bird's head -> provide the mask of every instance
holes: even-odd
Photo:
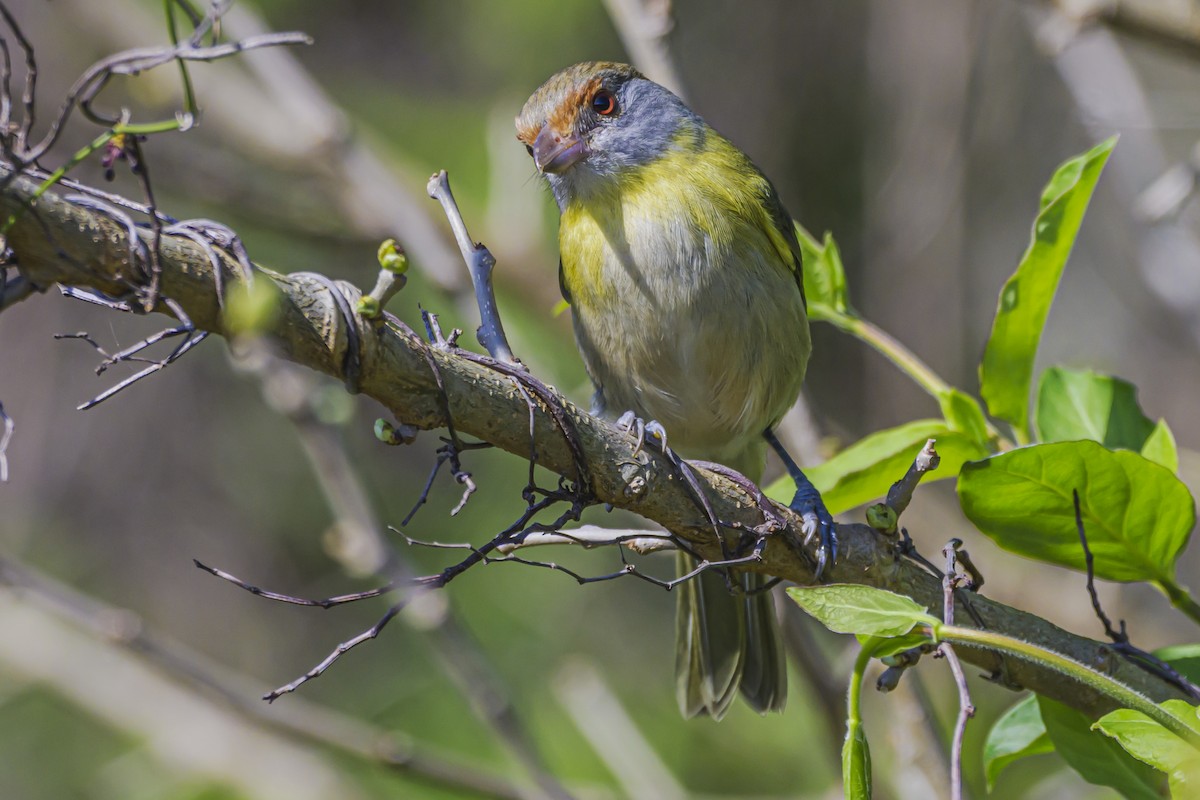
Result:
[[[646,78],[629,65],[609,62],[586,62],[569,67],[552,76],[530,97],[516,121],[517,137],[526,147],[539,171],[546,177],[561,207],[572,196],[601,181],[650,162],[678,143],[678,134],[684,126],[701,131],[699,120],[673,93]]]

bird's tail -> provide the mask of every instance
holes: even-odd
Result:
[[[722,573],[711,569],[680,585],[677,609],[676,660],[677,698],[683,715],[688,718],[705,713],[718,720],[724,715],[739,689],[749,705],[761,713],[783,709],[786,699],[786,665],[780,630],[770,593],[760,590],[767,579],[755,573],[740,573],[735,578],[748,595],[731,595]],[[680,575],[695,568],[695,559],[681,552],[677,558]]]

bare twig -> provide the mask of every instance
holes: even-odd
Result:
[[[401,610],[426,591],[437,586],[436,577],[418,578],[399,555],[374,533],[381,528],[340,439],[313,418],[307,391],[296,389],[293,382],[285,400],[277,400],[269,385],[288,367],[265,351],[247,361],[264,383],[264,391],[273,406],[292,421],[341,529],[357,531],[360,538],[370,537],[366,549],[376,554],[365,562],[354,561],[354,572],[388,572],[392,578],[381,588],[316,601],[262,590],[219,570],[198,564],[204,569],[262,597],[288,603],[328,608],[407,589],[373,627],[340,644],[322,661],[299,678],[265,695],[269,702],[326,672],[346,651],[378,635]],[[559,782],[548,772],[531,737],[508,700],[509,694],[475,639],[449,614],[442,616],[428,632],[434,650],[480,720],[494,731],[496,737],[528,770],[545,793],[556,798],[566,795]],[[451,461],[458,480],[472,490],[475,485],[457,462],[458,449],[473,449],[456,436],[438,451],[437,466]],[[426,320],[435,346],[450,347],[432,314]],[[421,496],[427,498],[428,484]]]
[[[451,190],[446,170],[441,170],[430,178],[427,188],[429,195],[440,203],[450,223],[462,255],[467,264],[474,288],[481,319],[481,323],[477,331],[477,337],[480,343],[495,360],[508,364],[519,364],[518,360],[514,357],[505,335],[496,302],[492,278],[495,259],[485,245],[472,241]]]
[[[1103,609],[1094,585],[1094,559],[1088,543],[1082,517],[1081,505],[1078,490],[1073,488],[1072,493],[1076,526],[1085,560],[1086,580],[1086,586],[1094,611],[1104,627],[1105,634],[1115,642],[1125,641],[1124,628],[1124,620],[1121,624],[1122,631],[1118,633],[1113,627],[1110,620]]]
[[[21,150],[25,148],[30,132],[35,120],[35,108],[34,103],[38,71],[34,49],[4,3],[0,3],[0,12],[18,44],[24,57],[26,76],[22,97],[22,118],[15,135],[16,147]],[[11,68],[6,44],[4,57],[5,71],[3,84],[0,88],[4,96],[4,105],[0,120],[4,124],[0,130],[9,131],[11,123],[11,101],[9,79]]]
[[[951,800],[961,800],[963,795],[962,784],[962,750],[966,724],[975,714],[964,672],[953,646],[948,642],[941,642],[936,649],[936,654],[945,658],[952,671],[959,694],[959,710],[954,730],[951,754],[951,781],[950,790]],[[955,590],[960,579],[957,567],[957,551],[962,542],[954,538],[943,549],[946,565],[943,581],[943,621],[949,625],[954,624]]]
[[[122,121],[121,114],[99,113],[92,106],[101,91],[114,75],[135,75],[174,61],[213,61],[253,49],[291,45],[307,45],[313,42],[308,35],[296,32],[282,33],[272,33],[207,47],[195,47],[189,40],[173,47],[146,47],[130,49],[102,59],[91,66],[79,77],[67,94],[58,114],[41,140],[19,156],[23,163],[36,162],[57,142],[67,121],[77,107],[90,119],[100,124],[115,125]],[[190,126],[191,121],[183,120],[179,126],[184,129]]]
[[[257,596],[283,603],[305,606],[318,607],[326,609],[384,595],[396,589],[396,584],[390,583],[378,588],[320,599],[308,599],[263,589],[247,582],[223,570],[205,564],[193,558],[194,565],[200,569],[237,586]]]
[[[387,405],[395,419],[420,430],[446,426],[448,409],[458,430],[528,459],[530,453],[529,402],[513,389],[510,373],[464,351],[434,348],[390,322],[368,334],[364,351],[362,391]],[[586,465],[586,486],[595,501],[628,508],[667,529],[703,557],[718,560],[722,557],[707,519],[662,457],[651,450],[635,454],[630,436],[563,403],[550,405],[545,397],[536,394],[535,440],[538,464],[575,482]],[[124,230],[109,218],[63,202],[52,190],[40,197],[35,213],[18,220],[9,231],[9,242],[26,276],[40,285],[60,283],[119,294],[129,245]],[[277,339],[286,357],[331,375],[340,375],[345,338],[332,336],[326,318],[329,302],[319,284],[263,274],[279,287],[278,315],[266,333]],[[895,560],[893,547],[865,525],[842,524],[839,529],[842,556],[829,569],[829,580],[871,585],[903,593],[926,605],[941,597],[941,582],[909,562]],[[196,244],[178,237],[163,236],[163,292],[178,301],[200,330],[221,330],[209,258]],[[1051,671],[1021,662],[1004,663],[992,652],[970,647],[959,656],[989,672],[1005,668],[1010,681],[1094,715],[1113,708],[1106,698]],[[970,602],[989,630],[1053,643],[1056,651],[1087,661],[1097,643],[979,595]],[[720,520],[752,530],[763,516],[734,481],[700,469],[695,473]],[[804,584],[814,580],[810,557],[791,536],[768,536],[761,563],[747,566],[752,570]],[[1113,677],[1157,700],[1184,696],[1180,689],[1121,660],[1114,665]],[[0,214],[21,207],[38,185],[19,178],[0,193]],[[780,509],[791,531],[801,523],[791,510]],[[439,580],[448,580],[468,565],[454,565]],[[629,493],[633,479],[644,480],[643,491]],[[441,387],[430,368],[428,358],[436,362]]]
[[[895,513],[897,518],[906,510],[912,499],[915,489],[925,474],[937,468],[940,462],[940,458],[935,449],[936,439],[928,439],[902,478],[891,486],[887,494],[886,503]]]
[[[278,734],[284,734],[429,783],[485,797],[529,800],[531,792],[507,779],[484,772],[468,764],[454,763],[420,752],[391,733],[298,699],[284,709],[267,712],[260,703],[247,700],[251,695],[245,688],[252,680],[206,664],[204,657],[168,640],[144,624],[133,612],[100,603],[10,559],[0,559],[0,584],[15,588],[31,601],[75,625],[81,626],[97,639],[129,651],[173,677],[190,690],[215,699],[241,716]]]
[[[1088,542],[1083,520],[1078,490],[1072,489],[1076,526],[1085,558],[1086,586],[1094,611],[1104,628],[1106,634],[1113,643],[1113,649],[1130,661],[1157,676],[1174,684],[1195,700],[1200,700],[1200,688],[1169,664],[1153,654],[1134,646],[1130,640],[1124,619],[1119,621],[1119,630],[1113,628],[1111,621],[1103,609],[1094,585],[1094,560]]]
[[[415,593],[390,606],[381,619],[371,627],[354,637],[341,643],[323,660],[298,678],[263,695],[265,701],[272,703],[281,696],[293,692],[303,684],[322,675],[345,653],[364,642],[377,637],[396,615],[400,613],[419,593]]]
[[[591,525],[584,525],[559,531],[534,533],[527,535],[518,543],[505,544],[496,549],[505,556],[520,549],[550,545],[575,545],[587,549],[617,545],[624,547],[642,556],[655,552],[676,549],[675,539],[669,534],[647,530],[614,529]]]
[[[115,354],[110,354],[86,333],[58,334],[56,339],[79,339],[85,341],[105,358],[96,370],[96,374],[102,374],[108,367],[118,363],[139,362],[149,364],[145,368],[110,387],[96,396],[78,406],[76,410],[87,410],[112,397],[127,388],[172,364],[207,337],[208,331],[197,331],[180,305],[169,298],[164,298],[163,302],[181,322],[181,326],[165,329],[142,340]],[[177,336],[186,337],[165,358],[158,360],[147,359],[137,355],[158,342]],[[95,302],[124,311],[134,311],[130,305],[119,302],[106,302],[106,299],[64,292],[89,302]]]

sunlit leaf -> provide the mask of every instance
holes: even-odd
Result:
[[[940,395],[938,400],[947,423],[953,430],[965,434],[973,441],[983,446],[988,442],[989,437],[986,418],[980,405],[974,398],[955,388],[951,388]]]
[[[1034,361],[1041,334],[1064,267],[1073,246],[1085,212],[1101,172],[1116,142],[1116,138],[1110,138],[1087,152],[1064,163],[1051,179],[1042,195],[1040,210],[1034,222],[1031,241],[1016,270],[1002,288],[993,326],[980,368],[981,394],[992,416],[1009,422],[1023,432],[1028,426],[1028,413]]]
[[[1045,442],[1091,439],[1111,449],[1141,450],[1156,426],[1143,412],[1137,401],[1137,391],[1133,384],[1118,378],[1089,371],[1076,371],[1053,366],[1042,374],[1035,413],[1035,423],[1039,438]]]
[[[1200,750],[1139,711],[1123,707],[1107,714],[1094,724],[1093,728],[1114,739],[1128,753],[1140,761],[1166,773],[1172,798],[1195,798],[1200,792]],[[1200,722],[1197,718],[1196,708],[1180,700],[1163,702],[1162,707],[1194,729],[1200,731]]]
[[[1111,451],[1092,441],[1054,443],[1021,448],[964,466],[957,486],[962,510],[978,528],[1008,551],[1083,571],[1086,565],[1075,521],[1072,490],[1079,491],[1082,515],[1097,577],[1118,581],[1154,581],[1165,584],[1174,582],[1175,562],[1195,523],[1195,505],[1186,487],[1168,470],[1130,451]]]
[[[1165,467],[1177,474],[1179,466],[1177,448],[1173,434],[1165,421],[1160,419],[1146,440],[1141,449],[1142,455],[1148,459]]]
[[[820,586],[792,587],[787,590],[790,597],[804,610],[831,630],[840,633],[847,633],[888,638],[907,634],[919,625],[937,625],[941,622],[915,601],[905,596],[873,587],[855,584],[830,584]]]
[[[1047,734],[1060,756],[1088,782],[1113,788],[1130,800],[1161,800],[1164,776],[1131,756],[1113,740],[1091,729],[1092,721],[1074,709],[1043,697],[1038,697],[1038,703]]]
[[[810,319],[816,320],[827,318],[832,314],[845,314],[849,312],[849,300],[844,269],[838,248],[831,234],[826,233],[823,243],[818,241],[802,227],[797,224],[796,231],[803,257],[803,281]]]

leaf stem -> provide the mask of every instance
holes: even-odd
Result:
[[[1166,594],[1172,605],[1184,613],[1196,623],[1200,625],[1200,605],[1185,588],[1172,580],[1158,582],[1159,587]]]
[[[940,399],[954,389],[948,383],[914,353],[891,335],[873,323],[856,315],[844,313],[824,307],[818,318],[859,339],[879,352],[935,399]],[[988,436],[1003,443],[1008,439],[989,421],[985,420]]]
[[[1071,658],[1007,635],[954,625],[941,624],[927,629],[935,639],[1001,651],[1055,670],[1107,696],[1122,705],[1144,714],[1194,747],[1200,748],[1200,733],[1158,705],[1154,701],[1131,688]]]
[[[862,725],[861,712],[861,695],[866,669],[880,640],[873,637],[863,643],[855,662],[849,686],[847,705],[847,723],[848,727],[847,738],[851,736],[852,729]]]
[[[834,313],[824,318],[836,327],[872,346],[935,398],[950,391],[952,387],[917,356],[892,336],[874,324],[860,317],[839,313]]]

